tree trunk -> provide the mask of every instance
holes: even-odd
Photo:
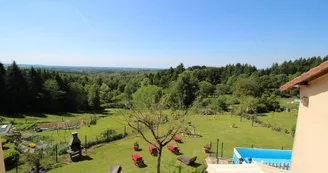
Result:
[[[161,159],[162,151],[162,147],[159,147],[158,150],[157,164],[157,173],[160,173],[160,167]]]

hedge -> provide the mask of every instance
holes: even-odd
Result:
[[[20,156],[20,153],[18,151],[12,150],[11,151],[5,152],[4,153],[4,161],[6,169],[8,170],[15,167],[16,161],[18,161]]]
[[[87,143],[82,145],[84,146],[82,147],[86,148],[90,148],[92,146],[103,143],[106,143],[118,140],[123,138],[127,135],[121,134],[113,134],[115,135],[111,135],[106,138],[99,138],[96,140],[87,141]]]

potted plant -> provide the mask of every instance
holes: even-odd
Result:
[[[210,151],[210,147],[207,143],[204,147],[204,151],[205,153],[209,153]]]
[[[134,145],[134,150],[137,151],[139,150],[139,146],[138,142],[135,142]]]

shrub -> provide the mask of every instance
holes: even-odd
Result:
[[[89,124],[92,125],[96,125],[97,121],[97,117],[95,115],[91,115],[90,117],[90,121]]]
[[[6,169],[9,169],[15,167],[16,161],[17,163],[20,157],[20,155],[18,151],[12,150],[13,151],[5,152],[4,153],[4,161]]]
[[[28,124],[24,124],[16,127],[16,130],[21,131],[33,130],[36,126],[37,123],[32,123]]]
[[[10,120],[10,124],[15,125],[16,124],[15,120]]]
[[[2,145],[3,145],[7,143],[7,139],[3,138],[1,138],[1,141]]]
[[[113,135],[117,133],[115,130],[109,128],[107,129],[103,132],[100,134],[105,138],[106,138],[111,135]]]

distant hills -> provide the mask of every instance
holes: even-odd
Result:
[[[75,73],[88,74],[104,72],[128,72],[147,71],[153,71],[164,70],[160,68],[144,68],[124,67],[102,67],[82,66],[56,66],[48,65],[28,64],[18,64],[19,67],[24,68],[29,68],[33,67],[36,68],[47,69],[51,71],[55,71],[69,73]],[[10,64],[4,64],[5,68],[6,67],[10,66]]]

